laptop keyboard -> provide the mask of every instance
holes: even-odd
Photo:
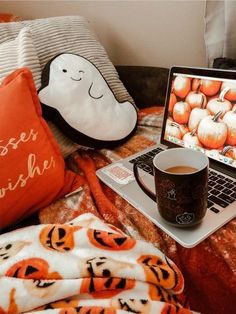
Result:
[[[224,209],[230,204],[236,201],[236,180],[227,177],[211,169],[209,171],[208,194],[208,209],[217,214],[221,212]],[[164,150],[159,147],[145,153],[129,161],[133,163],[136,161],[153,160],[154,156]],[[138,167],[150,174],[154,176],[153,168],[144,163],[138,163]]]
[[[223,209],[225,208],[236,200],[236,180],[227,177],[222,174],[220,174],[215,171],[211,169],[209,171],[208,193],[208,208],[212,210],[213,212],[218,213],[220,212],[220,209],[216,208],[215,204],[219,206],[219,207]]]
[[[150,161],[154,158],[156,154],[157,154],[164,150],[163,149],[159,147],[158,147],[154,149],[147,152],[147,153],[140,155],[139,156],[135,158],[130,160],[129,162],[134,163],[135,161],[150,160]],[[153,175],[154,175],[153,170],[153,168],[148,166],[147,164],[139,162],[138,167],[150,174]]]

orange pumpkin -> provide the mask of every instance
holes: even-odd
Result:
[[[236,109],[232,111],[229,111],[225,114],[223,118],[223,122],[227,125],[228,131],[227,136],[226,143],[230,145],[236,145]]]
[[[173,118],[175,122],[182,124],[187,124],[188,122],[191,110],[191,109],[190,105],[186,102],[180,101],[175,104],[173,108]]]
[[[192,131],[197,128],[201,120],[207,116],[211,114],[210,113],[207,109],[195,108],[191,111],[188,123],[188,127],[190,131]]]
[[[74,232],[81,229],[81,227],[77,226],[68,225],[62,224],[64,225],[57,224],[59,225],[48,225],[41,230],[39,237],[41,243],[46,249],[53,250],[61,252],[66,252],[72,250],[74,247]]]
[[[130,237],[120,234],[113,233],[105,231],[89,229],[87,233],[89,239],[91,243],[92,244],[97,247],[104,250],[113,250],[117,251],[122,250],[128,250],[132,249],[135,245],[136,244],[136,240]]]
[[[172,92],[177,96],[181,98],[185,98],[188,93],[190,92],[191,88],[191,82],[190,78],[181,76],[176,76],[173,82],[172,88]]]
[[[61,279],[61,277],[57,272],[49,273],[49,264],[44,260],[40,258],[31,258],[27,259],[21,260],[20,261],[14,264],[7,270],[6,275],[6,276],[11,277],[27,279]]]
[[[227,127],[225,123],[219,118],[221,114],[221,110],[214,116],[210,115],[202,119],[200,122],[197,130],[198,138],[203,145],[210,148],[218,148],[224,144],[226,140],[227,136]]]
[[[62,309],[57,313],[61,314],[116,314],[116,310],[115,310],[111,308],[107,308],[96,306],[81,306],[79,307],[74,308],[68,307],[69,308]]]
[[[192,146],[195,147],[195,146],[202,147],[202,145],[198,138],[197,133],[196,135],[196,130],[194,130],[191,132],[186,133],[183,137],[183,141],[187,144]]]
[[[225,88],[220,94],[218,98],[214,98],[209,101],[207,105],[207,108],[210,112],[213,115],[217,114],[220,110],[222,112],[220,118],[223,118],[226,112],[231,110],[232,106],[231,102],[225,99],[224,97],[227,90]]]
[[[163,288],[168,289],[172,289],[177,285],[178,281],[178,279],[175,272],[165,261],[161,260],[161,258],[155,255],[144,255],[139,257],[137,261],[143,268],[145,273],[147,283],[160,285]]]
[[[91,295],[95,298],[111,298],[123,291],[128,290],[134,288],[135,284],[135,280],[122,278],[114,277],[105,278],[99,277],[89,277],[83,279],[81,285],[80,289],[80,293],[87,293]]]
[[[200,90],[204,95],[208,96],[212,96],[218,93],[220,89],[221,85],[221,82],[219,81],[213,80],[201,79],[199,83],[199,80],[200,79],[194,79],[193,81],[192,88],[193,90],[197,90],[199,88],[199,84],[200,84]]]
[[[173,109],[174,106],[177,101],[177,99],[174,93],[171,93],[169,101],[168,110],[169,113],[172,113]]]

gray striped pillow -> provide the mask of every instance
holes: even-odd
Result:
[[[31,71],[33,75],[37,89],[40,85],[41,77],[41,73],[40,66],[36,51],[33,42],[31,38],[30,31],[28,28],[23,28],[15,39],[0,44],[0,82],[10,73],[18,68],[23,67],[28,67]]]
[[[48,61],[58,54],[68,52],[78,54],[92,62],[100,71],[106,80],[113,92],[116,98],[119,102],[128,101],[134,103],[131,97],[120,80],[116,70],[103,47],[96,38],[96,36],[91,30],[89,23],[84,17],[78,16],[64,16],[60,17],[55,17],[25,21],[6,23],[0,23],[0,43],[15,38],[21,29],[29,26],[34,44],[38,57],[41,69],[42,70]],[[51,129],[54,134],[62,152],[63,152],[64,158],[74,151],[78,149],[78,145],[72,142],[61,133],[56,127],[51,125]]]
[[[113,91],[118,101],[122,102],[127,100],[133,102],[131,97],[120,80],[116,70],[103,47],[98,41],[95,34],[92,33],[89,23],[84,17],[78,16],[64,16],[60,17],[53,17],[42,19],[5,23],[0,23],[0,43],[10,39],[14,39],[22,28],[26,26],[30,28],[31,34],[38,56],[40,65],[42,70],[48,61],[58,54],[68,52],[78,54],[92,62],[100,71]]]

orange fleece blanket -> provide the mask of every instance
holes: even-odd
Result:
[[[96,176],[95,170],[109,163],[137,152],[159,141],[163,114],[163,107],[153,107],[139,111],[139,124],[137,132],[129,141],[113,150],[89,151],[78,151],[67,161],[68,167],[78,173],[81,179],[81,190],[77,193],[59,200],[48,207],[40,211],[39,215],[41,223],[64,223],[86,212],[92,213],[107,222],[119,228],[128,235],[136,239],[142,239],[153,244],[176,263],[184,274],[186,289],[189,299],[191,309],[208,314],[231,314],[235,313],[236,303],[236,218],[195,247],[190,249],[183,248],[129,204],[108,187],[101,183]]]

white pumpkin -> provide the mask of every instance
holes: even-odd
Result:
[[[168,121],[166,127],[165,134],[165,138],[167,138],[169,136],[179,139],[183,138],[182,137],[182,133],[178,124],[174,122],[170,121]]]
[[[198,91],[191,91],[187,96],[185,100],[189,105],[190,105],[191,109],[196,108],[205,108],[207,101],[207,100],[206,96],[202,93]]]
[[[224,145],[227,137],[227,127],[225,123],[219,118],[221,114],[221,111],[214,115],[216,116],[210,115],[202,119],[200,122],[197,130],[198,138],[203,145],[209,148],[218,148]]]
[[[188,127],[190,131],[192,131],[197,128],[201,120],[207,116],[210,115],[210,111],[209,113],[208,109],[195,108],[191,111],[188,123]]]
[[[178,76],[174,79],[172,87],[172,93],[173,91],[175,95],[181,98],[185,98],[187,94],[188,94],[191,89],[191,82],[190,78],[181,76]]]
[[[230,158],[234,160],[236,160],[236,146],[232,147],[234,146],[227,146],[223,149],[222,154],[225,156]]]
[[[236,82],[234,81],[226,81],[222,83],[221,90],[225,90],[223,89],[228,88],[228,90],[226,94],[225,95],[225,99],[229,100],[230,101],[236,101]]]
[[[202,147],[202,145],[198,138],[198,137],[195,130],[194,130],[191,132],[186,133],[183,137],[183,141],[188,144],[193,146],[197,146]]]
[[[226,143],[230,145],[236,145],[236,109],[233,111],[229,111],[225,114],[223,118],[223,122],[226,124],[228,129]]]

